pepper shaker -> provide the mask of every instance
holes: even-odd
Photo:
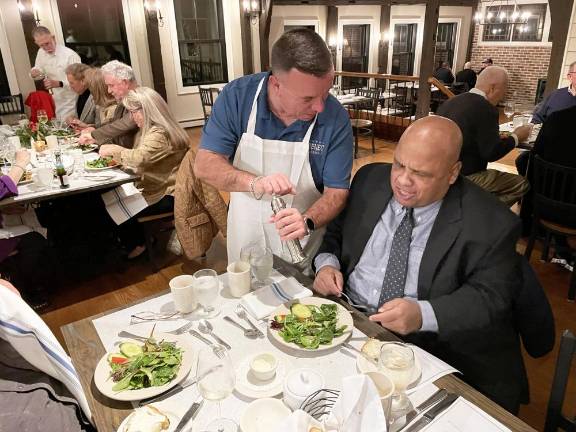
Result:
[[[303,251],[302,247],[298,239],[293,240],[289,240],[285,242],[288,248],[293,263],[297,264],[307,259]],[[286,205],[284,201],[280,196],[274,195],[271,201],[271,207],[274,213],[276,214],[281,210],[286,208]]]

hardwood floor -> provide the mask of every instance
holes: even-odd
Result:
[[[65,281],[56,287],[51,309],[41,315],[63,344],[60,327],[66,324],[131,302],[168,288],[168,281],[173,277],[184,272],[190,273],[200,268],[210,267],[220,272],[225,270],[225,240],[218,236],[205,259],[187,262],[177,257],[159,272],[154,272],[144,257],[133,262],[127,262],[122,271],[102,269],[99,276],[85,279],[80,282]],[[575,331],[576,304],[567,301],[567,289],[571,273],[563,268],[539,260],[540,252],[537,247],[532,256],[531,263],[536,271],[545,289],[555,315],[558,341],[564,329]],[[539,359],[533,359],[524,355],[530,382],[531,404],[521,407],[520,418],[538,430],[542,431],[558,348],[558,342],[553,352]],[[377,140],[377,152],[372,155],[369,142],[361,143],[359,157],[354,162],[354,173],[363,165],[375,162],[391,162],[395,144]],[[574,362],[565,404],[565,414],[576,415],[576,362]],[[515,172],[514,161],[516,155],[514,151],[494,165],[500,169]],[[201,128],[188,130],[196,146],[199,141]],[[522,252],[525,246],[525,240],[518,243],[518,250]]]

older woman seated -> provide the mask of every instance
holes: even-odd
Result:
[[[74,127],[81,124],[94,124],[95,120],[95,107],[93,99],[85,81],[85,73],[90,69],[90,66],[80,63],[74,63],[67,66],[65,70],[68,82],[71,88],[78,96],[76,103],[76,115],[68,118],[66,120],[68,124]]]
[[[176,174],[183,158],[189,147],[189,137],[169,111],[168,105],[158,93],[148,87],[139,87],[130,91],[123,101],[124,105],[130,113],[140,130],[136,136],[134,147],[129,149],[113,144],[105,144],[100,147],[100,155],[104,157],[112,157],[124,166],[132,169],[142,177],[134,183],[140,190],[149,206],[138,214],[138,217],[164,213],[173,211]],[[130,252],[127,258],[133,258],[145,251],[143,230],[133,218],[120,225],[120,236],[123,244]]]

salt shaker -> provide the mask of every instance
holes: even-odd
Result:
[[[293,240],[289,240],[285,242],[288,248],[293,263],[296,264],[301,262],[305,260],[306,256],[303,251],[302,247],[298,238]],[[281,210],[286,208],[286,205],[284,201],[280,196],[274,195],[271,201],[271,207],[275,215]]]

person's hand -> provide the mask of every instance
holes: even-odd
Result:
[[[28,164],[30,161],[30,152],[26,149],[21,149],[16,151],[15,160],[15,165],[19,165],[21,167],[25,169]]]
[[[277,214],[271,216],[270,222],[274,223],[282,241],[298,239],[305,237],[308,231],[302,215],[296,208],[281,209]]]
[[[527,125],[520,126],[515,129],[513,133],[518,137],[518,141],[521,142],[527,141],[531,132],[533,125],[531,124],[525,124]]]
[[[334,267],[330,266],[325,266],[320,269],[316,275],[313,286],[314,291],[325,296],[330,295],[340,296],[343,288],[343,277],[341,272]]]
[[[2,286],[13,292],[19,296],[20,296],[20,294],[18,290],[9,282],[7,280],[1,279],[0,280],[0,286]]]
[[[43,82],[45,89],[59,88],[60,86],[60,81],[56,80],[52,80],[52,79],[47,78],[43,80]]]
[[[30,72],[30,76],[34,79],[38,77],[43,75],[42,71],[38,70],[40,69],[32,68]]]
[[[99,151],[99,155],[102,157],[112,157],[117,160],[119,160],[119,156],[121,152],[124,148],[118,145],[114,144],[105,144],[100,147]]]
[[[370,321],[378,322],[385,328],[399,334],[404,335],[420,330],[422,326],[422,317],[419,304],[415,301],[402,298],[396,298],[385,303],[378,309],[378,313],[374,314],[369,317]]]
[[[263,177],[254,183],[254,189],[257,196],[262,195],[278,195],[282,196],[288,194],[296,194],[295,188],[290,181],[287,176],[281,173],[278,173]]]
[[[90,135],[90,131],[86,132],[85,131],[91,128],[87,128],[82,131],[78,139],[78,143],[84,145],[88,144],[92,144],[96,142],[96,140]]]

